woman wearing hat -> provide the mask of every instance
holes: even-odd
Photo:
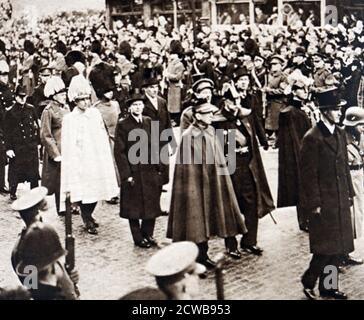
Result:
[[[350,173],[354,189],[355,195],[353,199],[353,206],[351,207],[352,219],[352,223],[354,235],[354,239],[358,239],[362,237],[363,229],[364,205],[364,192],[363,187],[364,183],[363,172],[363,144],[364,122],[364,109],[357,107],[352,107],[347,110],[344,121],[345,131],[347,140],[348,158]],[[364,261],[347,256],[345,260],[348,264],[360,264]]]
[[[145,99],[143,95],[135,93],[126,101],[129,109],[129,116],[118,123],[115,136],[115,144],[114,153],[121,180],[121,186],[120,217],[129,220],[130,228],[135,245],[142,248],[149,248],[158,244],[153,237],[155,219],[161,214],[160,203],[160,192],[163,182],[162,169],[162,165],[157,164],[153,164],[153,159],[159,159],[159,147],[152,147],[151,126],[151,118],[143,116],[144,104]],[[145,134],[145,141],[142,136],[138,139],[140,133]],[[131,139],[130,135],[136,135],[136,139]],[[146,162],[141,161],[144,154]]]
[[[118,185],[107,133],[101,114],[96,108],[90,108],[91,104],[91,94],[92,90],[90,84],[81,74],[72,78],[68,92],[68,99],[75,104],[74,110],[63,118],[61,139],[62,147],[61,176],[61,211],[64,207],[64,203],[66,198],[66,193],[70,192],[71,202],[79,204],[83,221],[87,232],[91,234],[97,234],[97,229],[98,225],[92,215],[98,201],[105,200],[109,200],[118,194]]]
[[[55,194],[56,209],[59,216],[64,214],[64,212],[60,212],[60,173],[62,156],[61,158],[61,141],[62,123],[64,116],[70,112],[70,110],[67,104],[67,95],[64,82],[59,76],[53,76],[47,81],[44,88],[44,94],[46,98],[50,100],[42,114],[40,136],[42,144],[45,149],[43,160],[42,179],[42,185],[46,187],[49,195]]]

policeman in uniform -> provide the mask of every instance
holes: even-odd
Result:
[[[65,269],[64,265],[60,260],[67,252],[62,246],[58,234],[52,226],[39,222],[31,225],[25,233],[19,246],[19,254],[20,260],[16,267],[16,272],[19,277],[26,277],[31,275],[27,273],[27,267],[34,266],[37,271],[37,286],[28,288],[34,300],[75,300],[79,297],[75,289],[75,284],[78,280],[78,274],[70,277]]]
[[[7,162],[5,150],[4,131],[4,119],[6,110],[11,107],[14,102],[15,97],[8,84],[9,80],[9,66],[3,59],[0,63],[0,194],[8,194],[9,192],[5,185],[5,169]]]
[[[26,181],[30,182],[32,189],[38,187],[40,178],[39,173],[39,163],[38,146],[40,143],[38,117],[34,107],[26,103],[26,93],[24,87],[18,86],[16,90],[16,101],[11,108],[5,115],[5,123],[4,128],[6,153],[9,159],[9,170],[8,177],[10,189],[10,196],[11,200],[17,200],[16,193],[18,184]]]
[[[205,274],[206,268],[195,261],[198,255],[198,248],[193,242],[185,241],[183,242],[176,242],[162,249],[150,258],[146,266],[146,270],[155,277],[158,288],[145,288],[139,289],[128,294],[121,298],[123,300],[188,300],[199,299],[199,278]]]
[[[19,247],[23,240],[25,234],[32,224],[37,222],[41,222],[42,219],[39,213],[40,209],[44,206],[46,198],[48,191],[45,187],[39,187],[31,190],[27,192],[21,197],[13,203],[11,207],[14,211],[18,211],[22,219],[25,224],[25,226],[21,232],[12,252],[11,259],[12,265],[15,271],[16,267],[20,260],[19,251]],[[19,280],[23,283],[24,278],[19,276]]]

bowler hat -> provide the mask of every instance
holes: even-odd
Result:
[[[341,98],[339,92],[337,88],[333,88],[335,89],[330,89],[322,92],[316,93],[315,98],[316,104],[318,105],[319,109],[337,109],[341,107],[342,106],[346,105],[346,101],[342,99]]]
[[[144,103],[145,99],[145,96],[137,92],[135,93],[133,93],[130,97],[130,98],[126,100],[126,104],[128,108],[135,102],[138,101],[143,101]]]

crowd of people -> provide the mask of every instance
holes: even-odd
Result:
[[[127,25],[118,20],[110,31],[105,26],[103,14],[90,15],[60,15],[39,21],[37,28],[29,29],[25,20],[17,21],[0,31],[0,193],[9,195],[14,210],[19,211],[26,225],[14,249],[12,263],[21,280],[26,264],[35,264],[42,272],[42,283],[50,285],[56,276],[63,286],[56,292],[47,291],[52,298],[76,298],[76,294],[70,282],[77,283],[78,274],[68,275],[59,260],[65,253],[53,228],[40,222],[39,210],[46,195],[54,195],[58,216],[65,216],[66,195],[70,193],[73,214],[81,214],[86,232],[96,237],[99,225],[93,215],[98,202],[107,201],[111,206],[120,202],[120,218],[128,219],[134,244],[144,250],[159,245],[153,234],[156,218],[168,214],[166,236],[174,242],[191,241],[197,245],[196,261],[208,269],[216,269],[216,263],[208,256],[208,241],[215,237],[224,238],[227,255],[236,260],[242,259],[241,251],[260,257],[264,250],[257,245],[258,221],[278,207],[297,206],[299,228],[309,234],[313,259],[302,280],[306,296],[315,300],[314,285],[320,276],[320,296],[344,299],[348,297],[337,288],[325,288],[324,283],[324,266],[362,264],[362,260],[348,254],[354,251],[354,238],[360,238],[363,218],[363,146],[361,140],[364,122],[363,110],[364,30],[362,21],[352,16],[339,25],[316,28],[311,25],[278,26],[261,24],[239,30],[217,31],[200,24],[194,32],[189,24],[175,29],[162,17],[145,26],[142,22]],[[279,158],[278,204],[274,203],[262,160],[260,149],[278,149]],[[173,180],[170,212],[162,212],[159,204],[164,186]],[[33,195],[17,198],[18,183],[30,182]],[[178,160],[174,170],[174,177],[170,177],[169,158],[175,154]],[[42,243],[43,249],[36,249],[34,242],[49,237],[51,244]],[[33,292],[33,299],[46,298],[39,291]],[[223,131],[223,138],[216,143],[217,130]],[[158,122],[157,145],[153,129]],[[197,156],[199,163],[183,161]],[[188,273],[184,264],[178,272]],[[135,134],[141,131],[145,133],[145,139]],[[182,139],[174,137],[179,129]],[[8,165],[7,183],[4,169]],[[228,170],[234,160],[234,171]]]

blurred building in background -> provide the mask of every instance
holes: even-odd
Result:
[[[204,24],[215,26],[228,25],[250,25],[254,23],[261,23],[287,25],[300,19],[305,23],[308,19],[316,26],[320,26],[325,25],[325,16],[327,6],[336,6],[338,14],[338,22],[344,14],[355,12],[359,17],[364,18],[364,0],[358,0],[272,0],[173,0],[169,1],[159,0],[106,0],[106,9],[107,19],[111,27],[114,21],[119,20],[132,23],[139,20],[143,20],[147,25],[152,21],[162,16],[177,25],[191,21],[194,16]]]

